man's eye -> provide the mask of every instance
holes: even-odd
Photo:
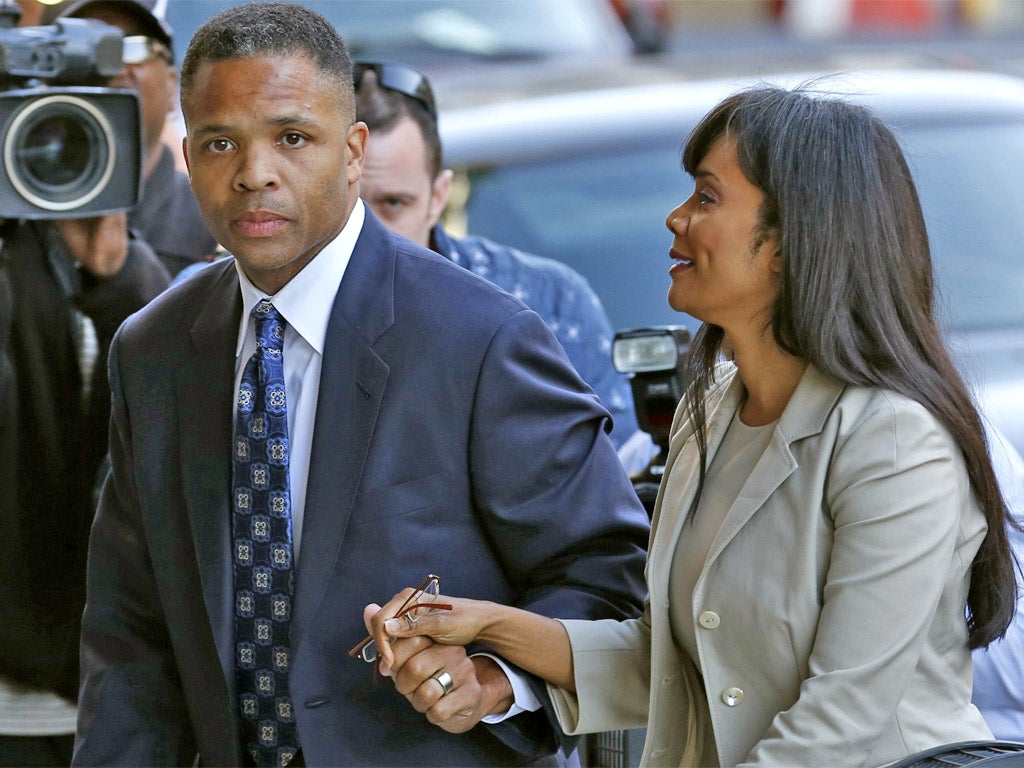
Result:
[[[209,150],[214,153],[223,153],[231,150],[234,146],[232,142],[226,139],[215,139],[207,144]]]
[[[698,200],[700,205],[704,205],[716,202],[715,201],[714,198],[704,192],[698,191],[697,194]]]
[[[304,145],[306,139],[302,134],[296,133],[287,133],[282,136],[282,143],[290,147],[298,147]]]

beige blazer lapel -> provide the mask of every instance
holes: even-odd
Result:
[[[797,468],[797,463],[790,450],[788,442],[777,427],[773,431],[769,444],[744,483],[735,501],[727,513],[717,534],[711,544],[701,579],[714,561],[731,540],[763,505],[771,495]]]
[[[799,467],[790,447],[792,443],[821,432],[824,422],[844,388],[841,383],[824,375],[813,366],[809,365],[774,430],[768,446],[742,487],[734,503],[728,512],[710,548],[701,579],[728,544],[777,489]]]
[[[699,476],[699,460],[695,436],[684,405],[680,405],[675,418],[669,454],[666,463],[668,469],[656,502],[652,520],[652,535],[648,560],[649,609],[651,616],[651,680],[676,679],[676,683],[662,695],[660,686],[651,685],[650,712],[668,711],[671,716],[650,718],[641,765],[659,764],[667,758],[676,763],[681,755],[686,764],[699,764],[702,737],[698,736],[706,726],[702,708],[697,701],[702,688],[694,667],[680,661],[671,635],[668,611],[670,589],[669,580],[674,550],[695,495]],[[708,399],[708,452],[713,456],[742,397],[743,387],[734,370],[723,369],[725,373]],[[673,745],[666,754],[652,754],[652,744]],[[680,729],[680,723],[686,723],[686,729]]]
[[[649,574],[649,579],[667,588],[672,556],[690,508],[696,495],[699,477],[700,462],[692,423],[687,419],[681,422],[678,435],[673,436],[666,467],[671,468],[659,492],[652,519],[652,538],[649,554],[649,566],[658,570]],[[741,404],[744,388],[733,367],[723,378],[717,390],[713,391],[707,402],[708,434],[708,463],[712,460],[722,441],[733,415]],[[689,461],[678,461],[683,451],[693,454]],[[683,417],[685,407],[681,405],[676,417],[678,423]]]

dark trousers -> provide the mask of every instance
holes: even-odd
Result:
[[[18,736],[0,735],[0,765],[4,768],[56,768],[60,766],[69,766],[71,761],[74,741],[74,734],[50,736]]]

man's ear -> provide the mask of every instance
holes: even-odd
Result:
[[[361,121],[356,121],[349,127],[346,138],[347,166],[348,180],[349,184],[356,184],[361,176],[368,136],[368,129],[366,123]]]
[[[182,156],[184,160],[186,173],[188,173],[189,177],[191,176],[190,171],[188,151],[188,140],[186,135],[181,141],[181,146]]]
[[[446,169],[441,171],[434,180],[432,185],[429,212],[429,224],[431,229],[437,224],[446,205],[451,191],[452,181],[454,175],[452,170]]]

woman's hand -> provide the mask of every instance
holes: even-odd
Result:
[[[364,620],[380,654],[382,671],[388,670],[396,662],[391,640],[425,636],[440,644],[464,646],[475,641],[481,642],[497,655],[539,677],[569,691],[575,691],[571,648],[566,630],[557,620],[519,609],[492,602],[450,597],[439,595],[422,602],[420,610],[402,611],[414,591],[406,588],[382,607],[372,604],[364,608]]]
[[[364,608],[364,621],[371,635],[375,638],[377,647],[382,658],[382,669],[387,670],[394,662],[390,639],[420,636],[427,636],[439,644],[464,646],[479,639],[489,609],[500,607],[492,603],[462,598],[451,598],[439,595],[428,602],[420,603],[424,608],[408,610],[400,617],[395,616],[409,599],[414,590],[405,588],[382,607],[372,603]],[[440,605],[445,608],[430,607]]]

